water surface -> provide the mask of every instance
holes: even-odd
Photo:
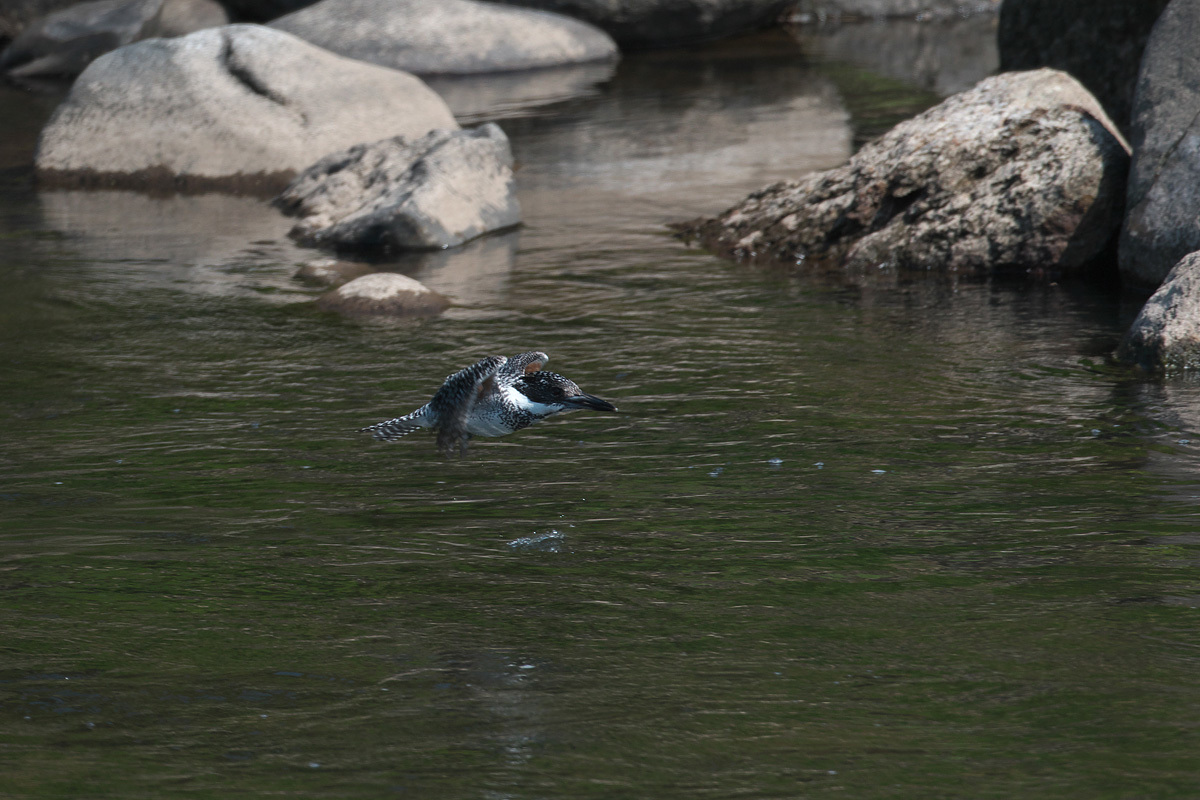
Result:
[[[1194,797],[1200,736],[1197,462],[1200,390],[1189,382],[1145,383],[1105,363],[1132,310],[1117,297],[1092,287],[891,276],[835,281],[788,268],[743,267],[685,247],[665,233],[666,222],[723,209],[762,183],[840,164],[869,119],[842,79],[846,64],[814,63],[792,39],[775,34],[696,50],[629,57],[597,91],[503,122],[517,154],[525,227],[454,251],[393,262],[457,301],[441,319],[354,323],[313,310],[314,290],[290,276],[316,254],[288,243],[286,221],[259,200],[208,195],[152,199],[132,193],[36,192],[26,165],[36,126],[7,121],[0,201],[0,719],[0,794],[15,797],[419,797],[423,798]],[[391,446],[364,441],[354,429],[420,405],[448,373],[485,353],[550,352],[552,366],[621,408],[621,414],[563,416],[508,438],[476,442],[466,461],[440,460],[430,437],[415,434]],[[4,107],[45,115],[46,100],[5,94]],[[929,94],[879,78],[901,105]]]

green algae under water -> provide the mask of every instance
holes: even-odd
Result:
[[[439,320],[355,323],[319,313],[291,273],[314,255],[286,243],[287,223],[259,201],[216,197],[146,198],[128,193],[34,193],[26,169],[7,170],[0,199],[0,797],[766,798],[771,797],[1193,797],[1200,781],[1200,526],[1196,482],[1200,392],[1191,383],[1144,384],[1103,365],[1129,314],[1116,297],[1082,286],[937,279],[829,282],[794,270],[741,267],[686,248],[663,233],[666,222],[721,208],[766,181],[837,164],[853,141],[836,85],[771,38],[766,45],[630,58],[597,94],[503,123],[514,141],[527,226],[456,252],[397,263],[460,303]],[[422,402],[448,372],[485,354],[547,349],[554,367],[622,408],[619,416],[574,414],[473,448],[467,461],[441,461],[428,435],[380,446],[353,431]]]

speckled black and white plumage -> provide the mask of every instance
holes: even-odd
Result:
[[[540,369],[550,359],[544,352],[530,351],[509,358],[490,356],[449,376],[429,403],[406,415],[361,429],[371,432],[377,440],[392,441],[420,428],[436,429],[438,447],[445,454],[464,453],[471,435],[500,436],[522,429],[543,418],[565,411],[584,409],[616,411],[615,407],[599,398],[585,393],[573,382],[560,375]]]

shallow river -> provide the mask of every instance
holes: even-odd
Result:
[[[723,208],[765,182],[839,164],[865,135],[927,105],[962,76],[875,75],[874,49],[855,40],[841,54],[773,35],[691,51],[631,56],[595,90],[503,120],[517,157],[525,227],[454,251],[392,264],[456,300],[440,319],[356,323],[318,312],[293,272],[317,255],[287,242],[288,222],[258,199],[34,191],[28,165],[34,136],[55,98],[0,91],[0,797],[665,798],[1195,797],[1200,789],[1200,387],[1141,381],[1105,361],[1137,304],[1089,286],[879,276],[840,280],[722,261],[671,239],[666,223]],[[354,430],[420,405],[448,373],[482,356],[544,348],[554,368],[622,408],[619,415],[571,414],[503,439],[475,441],[467,460],[443,461],[426,433],[383,446]]]

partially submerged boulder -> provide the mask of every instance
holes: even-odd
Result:
[[[694,42],[719,39],[774,25],[794,0],[498,0],[507,4],[556,12],[583,20],[605,31],[623,47],[638,48],[670,47]]]
[[[413,279],[397,273],[379,272],[358,277],[323,295],[317,301],[317,306],[322,310],[340,313],[349,316],[431,316],[439,314],[450,306],[448,299]]]
[[[76,75],[100,55],[133,42],[149,38],[179,36],[206,28],[224,25],[229,21],[224,10],[215,0],[96,0],[78,4],[46,16],[26,28],[0,55],[0,69],[17,78]]]
[[[618,56],[615,42],[602,31],[586,23],[560,15],[469,0],[325,0],[271,22],[271,26],[341,55],[419,74],[465,74],[519,70],[614,59]]]
[[[1078,272],[1108,249],[1119,224],[1129,151],[1095,99],[1066,74],[1048,69],[995,76],[900,125],[859,151],[845,166],[760,190],[718,216],[677,226],[682,233],[728,256],[796,261],[809,259],[850,266],[980,272],[1041,270]]]
[[[1151,298],[1147,301],[1118,348],[1117,357],[1149,371],[1169,371],[1200,369],[1200,252],[1185,256],[1170,272]]]
[[[399,136],[355,147],[327,156],[299,175],[276,201],[285,212],[303,217],[290,234],[302,243],[347,248],[379,248],[392,250],[439,249],[458,245],[489,232],[518,225],[521,215],[512,172],[512,157],[507,138],[499,127],[490,123],[473,130],[434,131],[414,142]]]
[[[278,190],[299,171],[327,153],[361,142],[397,135],[418,138],[434,128],[458,128],[447,106],[426,85],[412,75],[339,57],[282,32],[256,25],[235,25],[201,31],[181,38],[144,40],[100,57],[80,76],[43,131],[35,158],[40,177],[49,183],[146,187]]]
[[[1200,0],[1174,0],[1156,24],[1144,54],[1134,102],[1131,139],[1134,149],[1129,180],[1126,215],[1120,243],[1119,265],[1123,281],[1150,288],[1157,286],[1181,258],[1200,249],[1200,55],[1195,46],[1200,33]]]

